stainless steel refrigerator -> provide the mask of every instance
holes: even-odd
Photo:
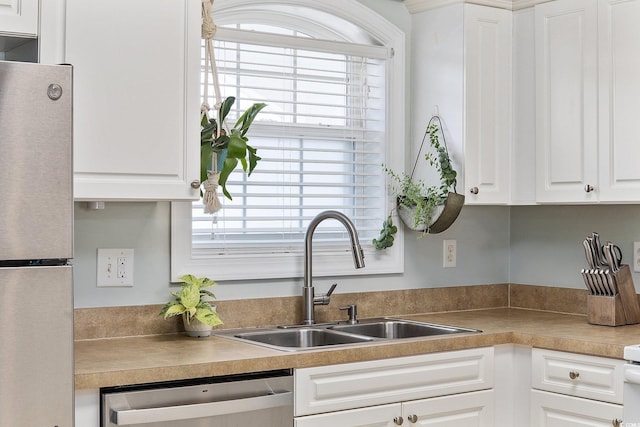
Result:
[[[72,130],[72,67],[0,61],[0,427],[73,427],[73,295],[71,259],[73,255]]]

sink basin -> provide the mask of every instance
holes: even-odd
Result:
[[[324,346],[360,343],[374,340],[371,337],[350,335],[326,329],[305,327],[303,328],[272,330],[268,330],[235,334],[233,337],[282,349],[292,349],[315,348]]]
[[[380,342],[411,338],[429,337],[467,333],[479,333],[479,330],[407,320],[387,318],[372,318],[362,320],[357,324],[323,324],[280,327],[254,328],[216,331],[215,335],[284,351],[298,351],[330,346],[340,346],[371,342]]]
[[[383,319],[375,321],[365,321],[362,323],[351,325],[341,325],[331,326],[330,329],[333,330],[370,337],[385,339],[397,339],[436,336],[462,333],[479,332],[478,330],[426,323],[400,320]]]

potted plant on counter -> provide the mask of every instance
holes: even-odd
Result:
[[[213,327],[223,323],[216,311],[215,306],[211,304],[209,300],[203,299],[208,297],[215,300],[215,296],[211,291],[204,289],[216,285],[216,282],[206,277],[199,278],[190,274],[180,276],[181,284],[181,290],[178,292],[171,292],[175,299],[165,304],[160,313],[165,319],[182,314],[185,331],[187,335],[195,337],[202,337],[209,336]]]
[[[428,124],[411,175],[405,173],[399,174],[388,168],[384,168],[395,183],[393,187],[396,198],[396,208],[401,221],[411,230],[421,232],[420,238],[429,233],[439,233],[450,227],[457,217],[464,204],[464,196],[457,193],[455,189],[457,181],[457,173],[454,169],[445,143],[440,143],[438,133],[441,129],[441,124],[438,116],[433,116]],[[427,135],[434,151],[426,154],[425,159],[439,174],[440,184],[428,186],[421,180],[414,180],[413,176]],[[391,221],[391,215],[385,220],[379,238],[372,240],[376,249],[384,249],[393,245],[393,235],[398,231]]]

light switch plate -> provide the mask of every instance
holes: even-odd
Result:
[[[105,249],[99,248],[97,251],[97,287],[129,287],[133,286],[134,270],[134,249]]]

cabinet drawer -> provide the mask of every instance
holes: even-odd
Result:
[[[493,348],[474,349],[381,360],[299,369],[295,371],[294,377],[296,394],[295,403],[295,412],[296,416],[369,406],[492,388],[494,379],[493,370]]]
[[[545,392],[532,389],[531,396],[531,426],[549,427],[553,426],[592,427],[608,427],[622,425],[623,407],[619,405]]]
[[[620,360],[540,349],[532,349],[532,388],[608,402],[622,404],[623,374],[624,361]]]

